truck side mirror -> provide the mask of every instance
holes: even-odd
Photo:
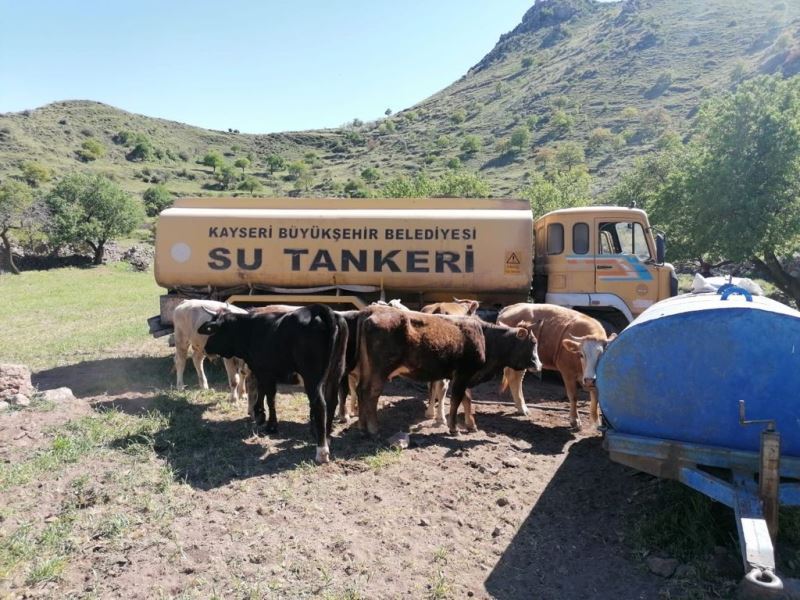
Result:
[[[656,247],[656,260],[657,264],[664,264],[665,261],[666,243],[664,235],[658,232],[655,239]]]

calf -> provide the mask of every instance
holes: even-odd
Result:
[[[594,424],[599,424],[595,378],[596,365],[606,347],[617,335],[607,337],[604,329],[598,321],[577,311],[555,305],[519,303],[505,308],[499,313],[497,322],[509,326],[522,326],[523,322],[537,322],[529,328],[539,341],[539,354],[544,368],[558,371],[562,376],[570,406],[569,418],[571,427],[579,429],[581,422],[577,410],[577,383],[582,384],[590,393],[590,418]],[[506,368],[504,372],[502,388],[510,387],[519,414],[528,414],[522,391],[523,371]]]
[[[442,302],[426,305],[419,311],[428,314],[434,314],[456,316],[470,316],[475,314],[479,306],[479,302],[474,300],[462,300],[454,298],[452,302]],[[436,424],[441,425],[445,424],[444,411],[444,399],[446,395],[449,383],[447,379],[430,382],[428,385],[429,391],[429,400],[425,415],[428,419],[436,417]]]
[[[208,336],[198,333],[198,328],[218,314],[227,313],[247,314],[244,309],[228,304],[211,300],[190,299],[182,302],[175,308],[173,317],[175,346],[176,387],[180,389],[184,387],[183,377],[189,348],[192,348],[192,359],[198,378],[198,383],[202,389],[208,389],[208,385],[204,370],[205,349]],[[223,360],[227,376],[232,401],[237,402],[239,397],[245,395],[245,376],[243,370],[244,364],[238,359],[233,358]]]
[[[278,382],[291,381],[296,373],[301,377],[310,403],[312,432],[316,442],[316,461],[322,463],[330,460],[329,439],[337,401],[338,386],[344,372],[347,340],[347,326],[343,318],[326,306],[315,304],[286,313],[256,314],[224,314],[202,325],[199,333],[210,335],[206,347],[208,352],[227,357],[239,357],[245,361],[256,381],[259,399],[266,397],[270,418],[265,419],[263,404],[259,400],[253,408],[256,423],[261,426],[266,420],[267,432],[277,431],[277,420],[274,401]]]
[[[472,317],[450,317],[383,309],[362,316],[359,329],[359,357],[358,374],[359,427],[374,435],[378,432],[377,415],[377,403],[386,381],[400,375],[416,380],[429,382],[448,378],[452,383],[451,405],[448,423],[451,434],[457,433],[456,418],[459,405],[464,401],[466,429],[473,431],[477,429],[469,397],[464,397],[467,389],[490,378],[503,367],[540,370],[536,337],[523,327],[511,328],[489,324]]]

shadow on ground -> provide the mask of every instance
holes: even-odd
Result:
[[[65,386],[71,388],[76,397],[87,397],[105,395],[113,396],[130,393],[146,393],[168,388],[175,383],[174,365],[172,356],[132,356],[85,361],[70,365],[40,371],[32,375],[32,383],[40,389],[50,389]],[[221,362],[214,363],[206,359],[205,370],[210,385],[226,380]],[[185,385],[196,388],[197,384],[197,377],[190,359],[184,374]]]
[[[617,600],[621,598],[656,598],[664,581],[640,569],[627,556],[629,552],[622,541],[629,499],[638,485],[632,471],[611,463],[602,448],[600,437],[581,439],[571,446],[563,462],[485,582],[487,593],[499,600],[586,598]],[[637,595],[631,595],[631,590],[637,590]]]

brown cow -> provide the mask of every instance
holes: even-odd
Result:
[[[466,429],[473,431],[477,429],[469,397],[464,397],[467,389],[490,378],[503,367],[515,369],[540,369],[535,336],[523,327],[510,328],[486,323],[474,317],[451,317],[384,309],[377,309],[363,317],[359,327],[359,381],[357,390],[359,403],[359,427],[374,435],[378,432],[377,411],[378,399],[387,380],[402,375],[418,381],[434,381],[448,378],[453,382],[448,426],[452,434],[457,433],[456,420],[459,405],[464,402]]]
[[[456,316],[470,316],[475,314],[479,306],[479,302],[474,300],[466,300],[454,298],[452,302],[442,302],[426,305],[419,311],[428,314],[432,314]],[[429,393],[429,400],[425,415],[428,419],[436,417],[436,424],[441,425],[445,424],[444,409],[444,401],[450,380],[444,379],[428,383]],[[470,394],[469,390],[465,393]]]
[[[577,311],[556,305],[519,303],[505,308],[499,313],[497,322],[509,326],[521,326],[523,322],[535,323],[530,329],[540,342],[539,354],[544,369],[556,370],[561,374],[570,404],[570,425],[574,428],[579,428],[581,423],[577,411],[577,400],[576,395],[578,382],[590,393],[590,416],[593,424],[599,424],[596,389],[594,384],[596,364],[606,347],[616,336],[607,337],[604,329],[598,321]],[[509,386],[519,414],[528,414],[522,391],[523,370],[505,369],[502,390]]]

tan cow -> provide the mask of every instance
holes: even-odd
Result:
[[[199,327],[212,319],[212,315],[229,312],[234,313],[247,313],[244,309],[225,303],[211,300],[189,299],[182,302],[175,308],[173,318],[175,346],[175,355],[174,359],[177,378],[176,387],[181,390],[184,386],[183,375],[190,346],[192,350],[192,358],[197,375],[199,384],[202,389],[208,389],[208,385],[204,370],[205,348],[208,336],[197,333]],[[236,402],[240,396],[245,394],[245,386],[244,363],[237,358],[223,360],[227,375],[232,401]]]
[[[581,423],[577,410],[577,384],[581,384],[590,393],[590,418],[594,424],[599,425],[596,387],[595,383],[597,362],[607,346],[617,335],[607,337],[604,329],[598,321],[574,310],[554,305],[520,303],[505,308],[498,315],[498,323],[513,327],[522,322],[533,323],[531,330],[539,341],[538,351],[544,369],[556,370],[561,374],[570,404],[570,425],[574,428],[579,428]],[[510,386],[518,414],[528,414],[522,391],[524,372],[505,369],[502,390]]]
[[[457,316],[470,316],[475,314],[479,306],[479,302],[474,300],[467,300],[454,298],[452,302],[442,302],[426,305],[419,311],[428,314],[433,314]],[[429,393],[429,400],[425,415],[428,419],[436,417],[436,424],[441,425],[445,424],[444,407],[444,401],[450,381],[446,379],[428,383]],[[470,396],[470,390],[465,393]]]

